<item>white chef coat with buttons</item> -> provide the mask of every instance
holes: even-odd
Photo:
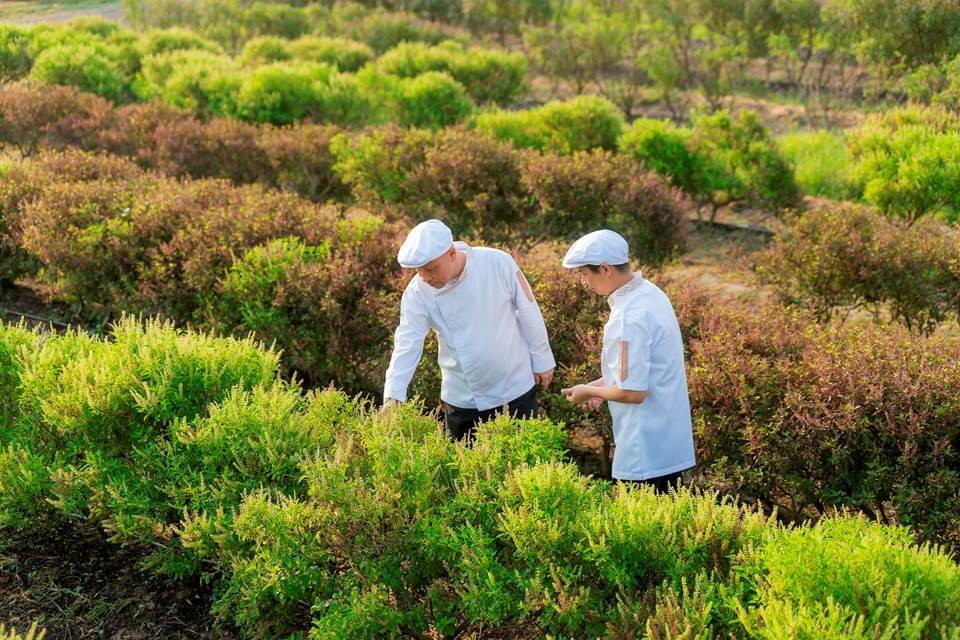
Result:
[[[679,325],[669,299],[657,286],[639,276],[607,297],[611,312],[604,332],[601,365],[604,383],[627,390],[647,392],[643,403],[607,402],[612,417],[615,446],[612,476],[622,480],[646,480],[689,469],[695,465],[691,415],[685,370],[683,345]]]
[[[399,325],[395,331],[393,351],[385,382],[384,397],[403,401],[422,353],[424,340],[431,329],[437,333],[439,350],[438,359],[442,374],[441,397],[444,402],[459,408],[474,408],[481,411],[500,407],[528,392],[534,385],[533,373],[553,369],[555,364],[542,315],[527,281],[511,256],[500,250],[480,247],[472,248],[458,241],[454,246],[467,255],[466,266],[460,276],[439,290],[429,286],[417,275],[412,278],[402,295]]]

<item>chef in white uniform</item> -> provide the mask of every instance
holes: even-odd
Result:
[[[663,291],[630,269],[627,243],[623,237],[611,230],[599,230],[582,237],[571,246],[563,261],[563,267],[577,270],[585,284],[596,293],[607,297],[610,313],[604,332],[600,362],[602,377],[561,391],[568,400],[587,409],[597,410],[605,400],[612,417],[615,448],[612,473],[616,480],[646,483],[661,493],[679,482],[681,472],[696,465],[691,416],[684,362],[684,351],[679,325],[671,303]]]
[[[384,405],[406,400],[408,388],[423,351],[424,340],[431,329],[437,333],[439,349],[438,360],[442,375],[441,395],[447,432],[455,440],[471,439],[477,424],[506,408],[514,417],[534,417],[537,413],[536,386],[547,388],[552,379],[555,364],[543,318],[528,282],[511,256],[497,249],[469,246],[462,242],[454,242],[451,230],[441,221],[434,219],[420,223],[412,229],[399,250],[398,261],[402,267],[417,270],[402,295],[399,325],[395,331],[393,351],[385,382]]]

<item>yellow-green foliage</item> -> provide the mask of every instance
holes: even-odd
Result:
[[[0,340],[19,352],[19,380],[12,389],[20,410],[0,461],[0,498],[6,525],[36,527],[50,510],[100,523],[115,541],[156,549],[145,561],[180,574],[204,571],[217,582],[215,610],[251,638],[381,638],[532,627],[551,637],[860,638],[955,639],[960,633],[960,568],[938,548],[915,546],[910,532],[849,517],[826,519],[814,526],[784,529],[773,519],[711,494],[654,495],[647,487],[616,486],[584,476],[565,457],[563,427],[547,420],[513,421],[504,415],[480,427],[473,447],[450,442],[435,419],[414,402],[379,413],[333,389],[306,394],[276,377],[277,355],[251,343],[181,331],[166,324],[125,319],[107,341],[76,333],[36,340],[30,332],[6,331]],[[289,244],[280,253],[303,252]]]

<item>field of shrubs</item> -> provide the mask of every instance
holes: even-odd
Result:
[[[70,330],[0,322],[0,591],[23,582],[15,539],[76,530],[129,559],[152,580],[187,585],[225,638],[320,638],[899,639],[960,640],[960,127],[954,70],[960,57],[960,10],[945,2],[631,0],[627,2],[408,0],[387,3],[125,0],[123,22],[85,16],[68,23],[0,26],[0,294],[5,311],[27,298]],[[407,273],[395,262],[399,245],[413,223],[440,217],[465,241],[508,249],[525,272],[543,313],[559,368],[535,421],[491,421],[471,448],[448,441],[438,420],[439,371],[431,338],[413,384],[414,401],[387,412],[377,411]],[[603,226],[625,235],[638,268],[670,296],[683,333],[698,463],[677,494],[661,495],[608,482],[612,432],[607,412],[585,414],[561,397],[560,388],[595,377],[607,304],[559,266],[570,240]],[[55,638],[136,631],[107,627],[79,635],[68,614],[2,600],[0,638],[28,638],[33,621]],[[736,244],[734,231],[759,237],[760,248]],[[771,104],[796,114],[785,123]]]

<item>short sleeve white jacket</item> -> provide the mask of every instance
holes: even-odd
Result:
[[[533,373],[546,371],[556,367],[542,315],[526,279],[511,256],[500,250],[480,247],[472,248],[458,242],[455,246],[467,254],[466,268],[457,280],[438,290],[425,284],[418,274],[411,279],[402,296],[399,326],[394,335],[394,347],[385,382],[384,397],[403,401],[422,353],[424,340],[430,329],[437,332],[439,346],[438,360],[442,375],[441,399],[456,407],[484,410],[500,407],[529,391],[534,385]]]
[[[640,404],[607,402],[612,417],[615,446],[612,476],[624,480],[645,480],[689,469],[695,465],[691,415],[685,370],[683,345],[679,325],[669,299],[656,285],[638,276],[608,297],[611,313],[604,332],[601,365],[604,383],[628,390],[647,392],[645,400]]]

